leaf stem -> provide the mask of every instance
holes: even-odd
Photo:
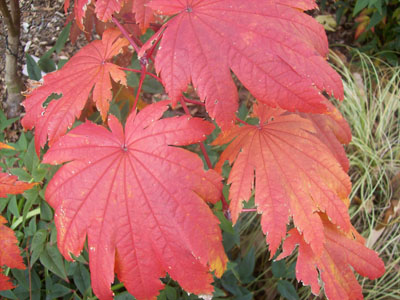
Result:
[[[200,142],[198,143],[204,156],[206,162],[209,169],[213,169],[213,167],[210,159],[206,150],[205,146],[203,142]],[[184,101],[180,101],[182,106],[184,110],[187,115],[191,116],[191,114],[185,102],[185,99]]]
[[[111,290],[114,291],[118,290],[124,287],[124,284],[123,283],[119,283],[111,286]]]
[[[140,93],[142,89],[143,83],[146,76],[146,70],[142,67],[140,78],[139,84],[136,95],[134,104],[133,109],[136,109],[140,94]]]
[[[242,124],[245,125],[250,125],[250,124],[244,121],[237,117],[235,117],[236,121],[237,121]]]
[[[154,44],[148,53],[147,56],[154,61],[154,60],[153,56],[152,56],[155,49],[157,45],[161,39],[163,35],[163,32],[159,33],[158,32],[158,31],[153,35],[157,35],[158,34],[158,36],[155,42],[154,43]],[[164,26],[162,26],[159,30],[164,31],[166,27]]]
[[[187,115],[191,116],[191,114],[185,102],[186,101],[180,101],[182,106],[182,107]],[[182,97],[184,98],[183,95]]]
[[[257,212],[257,209],[255,208],[251,208],[253,209],[242,209],[242,212]]]
[[[198,105],[205,106],[205,103],[202,102],[197,100],[186,98],[188,97],[182,96],[185,102]]]
[[[213,169],[211,161],[206,150],[205,146],[203,142],[200,142],[199,144],[204,157],[206,161],[207,165],[209,169]],[[231,220],[230,212],[229,210],[229,206],[223,194],[222,193],[221,200],[223,208],[224,215],[226,216],[228,220]],[[191,114],[185,102],[187,98],[183,96],[182,97],[180,102],[184,110],[187,115],[191,116]]]
[[[213,169],[213,168],[212,164],[205,147],[204,142],[200,142],[199,145],[204,156],[206,162],[209,169]]]
[[[116,26],[120,29],[121,32],[124,36],[129,42],[133,47],[135,49],[136,53],[139,53],[140,49],[139,47],[134,40],[133,40],[128,32],[118,20],[117,20],[113,15],[112,20]]]
[[[130,71],[136,73],[142,73],[142,70],[130,69],[132,68],[119,67],[119,69],[127,71]],[[159,81],[162,85],[162,82],[160,78],[154,74],[151,73],[146,71],[146,75],[150,76],[155,79]]]

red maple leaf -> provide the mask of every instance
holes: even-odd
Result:
[[[143,33],[144,33],[154,19],[154,13],[152,9],[148,6],[146,5],[151,1],[149,0],[133,0],[132,5],[132,12],[135,13],[135,17],[136,23],[138,23]],[[130,0],[128,4],[130,4],[131,2]]]
[[[50,144],[55,140],[66,132],[72,125],[75,120],[80,114],[85,105],[90,93],[93,88],[93,99],[104,120],[106,118],[110,102],[112,98],[111,87],[111,78],[115,81],[126,85],[126,77],[124,72],[116,65],[108,61],[120,52],[122,47],[126,46],[129,43],[124,39],[119,38],[120,32],[115,29],[110,29],[104,32],[102,40],[97,40],[92,42],[83,48],[60,70],[49,74],[44,77],[44,84],[29,94],[23,104],[27,112],[22,121],[22,125],[27,129],[31,129],[35,126],[35,146],[38,154],[41,146],[46,143],[48,137]],[[47,98],[54,93],[63,95],[60,99],[51,101],[46,108],[43,105]]]
[[[112,294],[108,286],[114,281],[114,271],[130,292],[138,299],[153,299],[163,286],[159,278],[165,276],[166,272],[186,290],[193,293],[211,293],[213,289],[211,285],[212,277],[208,270],[215,270],[218,276],[222,275],[226,261],[217,219],[204,201],[217,202],[221,197],[221,178],[214,170],[204,171],[201,159],[195,154],[175,146],[192,144],[205,139],[205,135],[211,133],[214,125],[197,118],[180,117],[158,120],[167,108],[165,101],[145,107],[139,114],[132,113],[126,122],[125,131],[115,117],[110,116],[108,122],[111,132],[103,127],[88,122],[74,129],[53,145],[44,157],[44,163],[58,164],[70,162],[61,167],[49,184],[46,191],[46,199],[55,210],[55,218],[58,234],[58,244],[60,251],[67,259],[71,259],[70,254],[79,255],[87,235],[88,241],[92,287],[97,296],[102,299],[112,299]]]
[[[225,128],[232,125],[237,107],[237,89],[231,76],[231,70],[250,92],[260,101],[274,107],[279,107],[292,111],[321,113],[326,111],[325,99],[320,91],[324,91],[341,99],[343,95],[343,89],[340,77],[326,62],[328,46],[324,28],[308,15],[304,14],[301,10],[315,8],[315,1],[299,1],[277,0],[266,1],[252,0],[185,0],[152,0],[148,5],[162,15],[175,15],[166,25],[156,59],[156,70],[160,73],[167,91],[174,103],[178,101],[190,82],[194,85],[200,98],[206,102],[206,108],[211,117],[216,119],[217,123]]]
[[[0,173],[0,198],[4,198],[7,197],[7,194],[18,194],[22,193],[26,190],[31,189],[37,183],[29,183],[16,180],[19,179],[15,176],[4,173]]]
[[[11,268],[26,269],[18,247],[18,241],[12,229],[11,229],[4,225],[7,221],[4,217],[0,215],[0,271],[3,266],[7,266]],[[14,285],[9,281],[9,277],[6,276],[0,272],[0,291],[6,290],[14,288]]]
[[[322,214],[321,219],[323,220],[325,240],[324,246],[322,254],[315,253],[310,246],[304,240],[303,236],[295,229],[289,231],[290,236],[283,242],[283,251],[278,258],[278,260],[290,255],[293,251],[296,245],[299,245],[299,253],[296,265],[296,277],[306,285],[311,285],[312,291],[316,296],[319,292],[320,285],[318,281],[318,269],[322,280],[327,298],[331,300],[352,300],[363,299],[362,290],[350,266],[358,273],[371,279],[375,279],[383,275],[385,271],[384,262],[378,257],[377,253],[364,246],[364,241],[358,234],[353,227],[350,233],[345,233],[329,222],[326,216]]]
[[[351,227],[347,210],[348,204],[348,195],[351,189],[351,184],[347,175],[327,146],[318,137],[317,132],[311,121],[294,114],[278,109],[273,109],[261,104],[253,106],[255,115],[259,118],[260,122],[258,126],[249,125],[233,128],[222,134],[214,141],[213,145],[221,145],[231,142],[222,154],[216,167],[219,171],[227,159],[233,166],[227,182],[231,184],[229,196],[231,201],[230,206],[234,223],[235,223],[242,208],[242,202],[249,200],[255,181],[255,202],[258,212],[262,213],[261,226],[266,234],[272,257],[286,234],[286,225],[289,221],[289,216],[293,217],[294,224],[304,235],[305,240],[310,244],[315,253],[321,253],[324,242],[324,231],[322,222],[316,211],[326,212],[333,222],[347,231]]]
[[[119,13],[126,2],[131,8],[131,12],[135,14],[136,23],[138,23],[143,32],[148,28],[150,23],[154,18],[154,14],[152,9],[146,5],[150,0],[133,0],[129,1],[121,0],[99,0],[95,2],[95,14],[99,20],[105,22],[110,21],[114,13]],[[74,12],[78,26],[83,29],[84,19],[86,15],[87,9],[86,11],[87,6],[91,3],[91,0],[75,0],[74,8]],[[64,4],[64,9],[66,13],[70,5],[70,1],[66,0]]]

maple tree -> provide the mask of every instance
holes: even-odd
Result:
[[[93,28],[88,21],[94,18],[103,23],[101,40],[94,40],[75,54],[63,68],[45,76],[43,84],[29,92],[24,103],[26,113],[21,123],[27,129],[35,129],[35,146],[37,154],[48,142],[49,148],[42,159],[44,163],[62,166],[47,185],[45,198],[54,209],[59,251],[68,261],[79,255],[87,241],[93,291],[101,299],[113,299],[110,287],[116,273],[118,278],[137,299],[154,299],[163,285],[159,278],[168,275],[190,293],[212,294],[213,274],[218,278],[225,272],[227,259],[222,246],[222,238],[217,219],[207,203],[215,204],[221,200],[224,211],[236,223],[245,202],[254,195],[255,210],[261,214],[261,224],[272,258],[283,243],[279,259],[288,256],[298,244],[297,279],[310,286],[314,294],[319,293],[318,271],[329,299],[362,299],[362,292],[349,265],[362,275],[374,279],[385,273],[383,263],[374,251],[368,249],[351,224],[348,212],[351,183],[347,174],[349,164],[342,145],[351,142],[350,127],[327,98],[343,99],[343,88],[340,77],[327,63],[328,43],[323,28],[303,11],[317,8],[314,0],[293,1],[285,0],[99,0],[94,3],[87,0],[75,0],[74,15],[79,28],[85,31]],[[110,113],[110,104],[116,96],[113,86],[127,86],[127,71],[140,74],[134,101],[130,106],[125,124]],[[151,103],[137,113],[138,103],[146,76],[163,84],[170,100]],[[232,73],[257,100],[252,108],[257,125],[235,117],[239,106],[237,89]],[[222,130],[212,145],[225,147],[214,169],[203,143],[215,128],[208,118],[214,119]],[[229,186],[229,205],[222,195],[222,169],[227,160],[232,167],[227,182]],[[204,106],[208,116],[204,119],[191,117],[187,104]],[[87,121],[71,130],[77,118],[90,118],[92,109],[83,109],[94,105],[101,115],[94,121]],[[201,159],[194,153],[180,147],[198,143],[209,169],[205,172]],[[187,115],[178,117],[165,117],[169,103],[174,109],[179,102]],[[142,35],[149,27],[156,32],[143,43]],[[196,90],[199,100],[189,99],[189,84]],[[132,56],[137,58],[140,70],[128,67]],[[72,3],[67,0],[65,6],[66,12]]]

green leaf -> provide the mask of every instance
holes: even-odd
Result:
[[[48,296],[47,295],[47,299],[56,299],[64,296],[71,293],[72,291],[71,289],[61,284],[57,283],[53,285]]]
[[[19,117],[10,119],[9,120],[1,109],[0,112],[0,130],[2,131],[13,123],[19,119]]]
[[[247,294],[241,295],[234,298],[234,300],[251,300],[253,299],[253,295],[252,294],[248,292]]]
[[[232,222],[227,219],[222,211],[215,211],[215,214],[218,218],[220,222],[220,227],[223,232],[227,232],[233,234],[235,234],[234,227],[233,229]]]
[[[135,299],[132,295],[127,292],[124,292],[115,296],[114,300],[135,300]]]
[[[167,300],[167,297],[165,292],[163,289],[163,292],[162,290],[157,298],[157,300]]]
[[[239,119],[244,120],[245,120],[248,115],[248,110],[245,104],[243,102],[240,106],[237,114],[238,114]]]
[[[56,245],[54,245],[46,244],[44,251],[41,253],[40,258],[40,262],[48,269],[53,273],[58,276],[64,280],[68,282],[68,280],[65,268],[63,259],[59,251],[58,250]]]
[[[143,82],[142,89],[145,92],[155,94],[163,93],[164,92],[164,88],[158,80],[151,78],[149,79],[147,79]]]
[[[272,264],[272,273],[275,278],[281,278],[285,276],[286,272],[286,265],[284,260],[281,260],[277,261],[273,261]]]
[[[282,297],[289,300],[299,300],[299,296],[298,296],[296,291],[293,285],[288,281],[284,280],[280,280],[279,282],[278,280],[277,288]]]
[[[91,286],[90,273],[84,265],[80,263],[78,263],[73,276],[73,280],[75,284],[83,296],[86,292]]]
[[[12,175],[16,175],[17,176],[19,180],[24,181],[30,181],[32,178],[32,176],[27,172],[23,169],[21,168],[12,168],[14,169],[10,169],[9,171]]]
[[[375,11],[372,16],[368,25],[366,29],[367,31],[374,27],[375,26],[382,21],[384,17],[385,16],[378,12],[380,11]]]
[[[229,292],[234,295],[240,294],[240,291],[238,287],[238,282],[235,276],[232,271],[228,270],[223,275],[221,279],[221,281],[223,288]]]
[[[43,166],[40,165],[32,171],[32,176],[34,181],[37,182],[41,182],[44,178],[47,172],[47,169],[41,167]]]
[[[28,145],[28,141],[26,136],[24,132],[22,132],[20,137],[16,144],[15,148],[18,150],[23,151],[27,150]]]
[[[235,228],[238,228],[235,226],[234,228],[235,232],[233,233],[227,232],[223,232],[223,244],[225,251],[226,252],[230,251],[233,247],[241,245],[240,244],[240,238],[239,231]]]
[[[176,290],[175,288],[169,286],[165,286],[165,291],[164,289],[167,299],[170,300],[175,300],[177,299],[177,295]]]
[[[4,299],[19,300],[17,296],[10,290],[5,290],[7,291],[2,291],[0,292],[0,296],[6,298]]]
[[[255,251],[254,247],[252,247],[240,262],[238,266],[238,272],[240,279],[242,283],[250,283],[254,278],[252,275],[254,271],[255,263]]]
[[[35,148],[34,140],[33,138],[30,142],[28,148],[27,146],[27,151],[24,156],[23,161],[24,165],[28,170],[31,174],[35,168],[36,169],[39,164],[39,159],[36,153]]]
[[[39,58],[38,64],[41,70],[45,72],[45,73],[49,73],[55,71],[57,68],[55,63],[51,58],[43,57],[40,60]]]
[[[9,211],[12,215],[16,217],[20,217],[20,215],[15,195],[12,195],[10,200],[8,204],[7,211]]]
[[[357,0],[357,1],[354,8],[353,13],[353,17],[357,15],[361,10],[368,6],[369,2],[369,0]]]
[[[69,22],[68,24],[62,31],[58,38],[54,47],[58,55],[64,47],[69,37],[71,28],[72,22]]]
[[[139,84],[139,77],[136,73],[127,71],[128,75],[127,76],[127,82],[128,86],[133,87],[137,87]]]
[[[26,54],[26,58],[28,75],[30,79],[38,81],[42,78],[41,71],[38,65],[34,59],[27,53]]]
[[[29,223],[28,227],[25,227],[25,235],[30,237],[34,235],[37,231],[36,220],[33,218],[32,218]],[[24,208],[25,210],[25,207]]]
[[[295,269],[296,267],[296,262],[294,262],[290,264],[285,275],[286,278],[289,279],[295,279],[296,275]]]
[[[31,255],[30,264],[32,267],[37,260],[44,249],[46,240],[47,238],[47,231],[43,229],[39,229],[34,235],[31,245],[30,250],[32,254]]]
[[[57,68],[58,70],[62,68],[68,61],[67,59],[60,59],[57,65]]]
[[[41,201],[40,204],[40,216],[41,220],[50,221],[52,221],[53,217],[53,212],[49,205],[44,201]]]
[[[213,296],[213,300],[216,297],[225,297],[228,295],[223,290],[217,287],[214,288]]]

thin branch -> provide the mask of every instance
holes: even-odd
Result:
[[[133,108],[135,111],[138,101],[142,88],[143,83],[146,75],[146,72],[144,68],[142,66],[142,68],[139,84],[136,95],[135,100],[135,102]]]
[[[186,98],[188,97],[182,96],[185,102],[198,105],[205,106],[205,103],[202,102],[197,100]]]
[[[244,121],[237,117],[235,118],[236,120],[237,121],[242,124],[246,125],[250,125],[250,124]]]
[[[158,36],[154,44],[148,53],[148,57],[154,61],[154,58],[152,56],[155,49],[157,45],[161,39],[163,35],[163,32],[159,34],[158,31],[153,35],[157,35],[158,33]],[[160,30],[164,31],[166,27],[164,26],[159,29]]]
[[[136,53],[139,53],[140,49],[136,42],[134,41],[128,32],[118,20],[117,20],[113,15],[112,20],[120,30],[121,32],[124,36],[129,42],[133,47],[135,49]],[[0,0],[0,1],[4,1],[5,0]]]
[[[11,13],[8,8],[7,4],[5,0],[0,0],[0,11],[4,18],[4,21],[7,27],[7,28],[11,35],[16,36],[18,33],[15,27],[15,24],[12,17]]]
[[[205,147],[204,142],[200,142],[199,144],[202,152],[205,158],[205,160],[209,169],[213,169],[213,168],[212,164]]]
[[[132,68],[118,67],[122,70],[129,71],[136,73],[142,73],[142,70],[130,69]],[[156,75],[152,73],[148,72],[146,72],[146,75],[150,76],[155,79],[159,81],[162,85],[163,84],[161,79]]]
[[[229,210],[229,206],[223,194],[222,193],[221,201],[224,214],[228,220],[231,220],[230,212]],[[202,152],[206,161],[207,165],[209,169],[213,169],[211,161],[206,150],[203,142],[201,142],[197,144],[199,144]],[[185,102],[185,97],[182,96],[180,102],[184,110],[187,115],[191,116],[191,114]]]
[[[12,21],[17,35],[20,35],[20,23],[21,15],[20,17],[21,12],[20,11],[19,0],[10,0],[10,6]]]

